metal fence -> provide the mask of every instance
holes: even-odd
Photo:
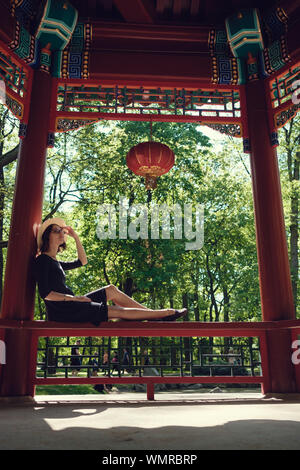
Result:
[[[40,378],[55,377],[71,377],[75,375],[79,377],[89,377],[97,375],[102,377],[141,376],[173,377],[242,376],[262,376],[259,338],[255,337],[214,338],[202,337],[129,337],[125,338],[111,337],[86,337],[80,338],[80,344],[76,343],[79,338],[69,337],[65,338],[45,337],[39,339],[37,355],[36,376]]]

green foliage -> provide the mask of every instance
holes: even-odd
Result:
[[[221,320],[260,319],[260,307],[254,223],[248,156],[242,154],[240,142],[224,141],[221,151],[216,152],[209,138],[202,133],[200,128],[192,124],[154,123],[152,127],[152,139],[167,144],[176,154],[175,165],[168,173],[159,178],[157,188],[152,192],[150,204],[143,179],[133,174],[126,166],[126,155],[133,145],[150,139],[150,125],[146,122],[116,122],[89,126],[69,134],[68,139],[64,136],[58,136],[56,147],[48,160],[48,184],[50,189],[57,180],[55,176],[59,171],[66,183],[61,187],[70,189],[65,203],[62,197],[61,211],[54,213],[65,218],[77,230],[86,249],[89,262],[84,268],[68,273],[68,284],[76,287],[76,293],[82,294],[112,282],[140,302],[151,308],[181,307],[184,298],[188,304],[190,312],[189,319],[193,320],[197,314],[200,320],[217,321]],[[174,239],[172,220],[170,239],[163,239],[161,231],[159,239],[151,239],[150,226],[151,204],[171,206],[178,203],[183,212],[184,204],[204,204],[204,247],[199,250],[186,250],[184,234],[182,239]],[[140,203],[149,208],[149,239],[119,239],[117,230],[115,239],[99,240],[96,234],[98,208],[103,204],[111,204],[115,207],[118,226],[120,196],[128,199],[130,205]],[[67,252],[62,255],[62,259],[76,258],[75,244],[71,241]],[[45,192],[45,217],[50,207],[49,198]],[[52,207],[58,202],[54,198],[51,202]],[[72,197],[75,202],[70,204]],[[48,194],[55,192],[51,189]]]
[[[134,175],[126,166],[126,156],[131,147],[141,142],[150,140],[150,124],[146,122],[102,122],[65,134],[57,134],[55,148],[48,152],[44,199],[43,219],[50,216],[62,216],[77,231],[86,250],[89,262],[85,267],[67,273],[67,282],[77,294],[82,294],[111,283],[116,285],[137,300],[152,308],[180,307],[187,304],[189,308],[189,319],[205,321],[259,320],[261,315],[252,192],[249,157],[243,153],[240,139],[224,138],[220,145],[215,145],[213,131],[210,138],[202,133],[202,128],[193,124],[152,123],[152,139],[168,145],[175,153],[176,159],[173,168],[166,174],[157,179],[157,187],[151,194],[151,202],[142,177]],[[184,232],[182,239],[174,239],[173,221],[171,216],[171,228],[170,239],[163,239],[161,228],[159,239],[150,238],[151,206],[165,204],[169,207],[176,203],[183,209],[189,203],[204,205],[204,246],[198,250],[186,250]],[[299,193],[299,178],[292,177],[296,155],[299,150],[299,118],[295,119],[280,132],[281,144],[278,151],[288,242],[290,238],[291,198]],[[130,205],[141,203],[149,209],[149,239],[120,239],[118,231],[120,197],[126,198]],[[111,204],[116,208],[117,230],[115,239],[100,240],[96,233],[98,221],[97,211],[102,204]],[[9,224],[16,166],[15,162],[5,166],[5,179],[1,190],[5,195],[3,240],[8,237]],[[5,139],[3,153],[9,151],[18,142],[9,129],[11,123],[7,122],[7,135]],[[68,250],[61,255],[61,259],[72,259],[77,257],[74,240],[69,240]],[[43,302],[36,296],[36,318],[45,318]]]
[[[49,385],[42,386],[36,386],[36,395],[74,395],[95,394],[100,394],[93,387],[92,385]]]

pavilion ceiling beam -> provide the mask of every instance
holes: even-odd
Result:
[[[153,5],[150,0],[114,0],[114,4],[121,14],[126,22],[133,23],[144,23],[149,24],[154,23],[155,15],[155,10]]]
[[[158,54],[154,53],[133,52],[125,54],[123,51],[100,51],[96,50],[91,58],[90,65],[90,78],[98,80],[108,79],[116,83],[123,83],[129,79],[139,83],[147,81],[161,83],[164,81],[169,85],[174,79],[177,83],[177,86],[188,87],[188,85],[194,83],[199,87],[199,82],[202,80],[209,84],[211,83],[211,59],[209,54],[205,55],[201,54],[197,55],[188,53],[174,54],[162,53]],[[182,85],[178,85],[179,81]]]
[[[284,9],[287,14],[288,15],[292,15],[300,7],[299,2],[299,0],[282,0],[280,4],[280,6]]]
[[[146,40],[149,44],[154,41],[174,43],[196,43],[199,51],[203,49],[208,53],[207,43],[210,27],[206,26],[201,28],[195,26],[191,27],[179,26],[173,26],[141,25],[130,25],[118,23],[118,24],[99,21],[93,23],[93,44],[96,49],[98,45],[100,46],[103,39],[108,39],[112,41],[123,39],[130,39],[138,42]]]
[[[92,16],[96,15],[97,7],[97,0],[88,0],[88,1],[89,15]]]
[[[16,20],[12,17],[9,9],[9,5],[3,1],[0,1],[0,40],[2,40],[5,44],[9,43],[14,39],[15,29]]]
[[[112,8],[113,0],[103,0],[102,3],[104,10],[105,11],[112,11]]]
[[[180,0],[174,0],[173,5],[173,13],[175,16],[179,16],[181,14],[182,10],[182,1]]]
[[[200,4],[200,0],[191,0],[191,4],[190,9],[191,16],[197,16],[199,14]]]

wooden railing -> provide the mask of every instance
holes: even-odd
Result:
[[[36,385],[65,384],[102,384],[106,383],[113,384],[146,384],[148,400],[154,400],[154,385],[162,383],[190,383],[236,383],[261,384],[263,393],[268,390],[270,380],[266,334],[268,330],[282,328],[291,330],[291,346],[300,333],[300,321],[260,322],[224,322],[214,323],[192,322],[122,322],[103,322],[98,328],[90,324],[63,323],[43,321],[10,321],[0,320],[0,332],[6,329],[13,329],[31,330],[30,367],[29,380],[32,397],[34,395]],[[69,337],[75,337],[214,337],[254,337],[259,338],[261,363],[261,375],[249,376],[163,376],[123,376],[71,377],[50,377],[42,378],[36,376],[36,370],[38,343],[39,337]],[[295,365],[297,384],[300,385],[300,368]]]

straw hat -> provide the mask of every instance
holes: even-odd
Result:
[[[40,225],[38,230],[37,237],[37,241],[38,249],[40,249],[42,245],[42,236],[44,232],[49,226],[53,224],[57,225],[61,227],[66,227],[66,224],[64,220],[58,217],[53,218],[49,219],[48,219],[43,223]]]

